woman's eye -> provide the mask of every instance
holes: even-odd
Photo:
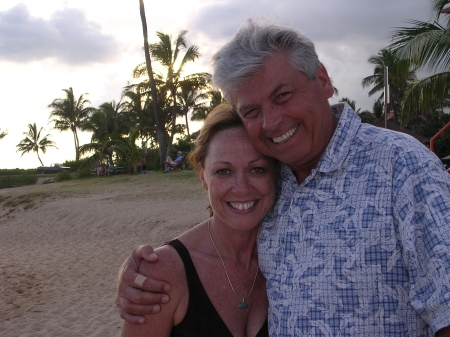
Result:
[[[258,168],[254,168],[253,167],[252,172],[257,174],[261,174],[265,172],[265,169],[261,167],[256,167]]]
[[[229,173],[229,169],[219,169],[221,170],[217,170],[216,173],[218,175],[225,175]]]

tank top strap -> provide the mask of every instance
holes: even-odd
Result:
[[[175,239],[165,243],[165,245],[170,245],[176,250],[183,262],[186,273],[187,280],[191,287],[199,287],[204,288],[201,282],[193,262],[188,249],[184,246],[182,242],[177,239]]]

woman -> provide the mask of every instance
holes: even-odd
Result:
[[[163,306],[159,313],[146,316],[144,325],[133,325],[125,322],[122,331],[122,336],[268,336],[267,317],[268,305],[264,279],[258,267],[256,240],[259,223],[272,206],[275,195],[276,165],[273,160],[262,155],[253,148],[239,117],[228,105],[220,105],[209,114],[196,141],[196,146],[188,159],[199,174],[202,185],[208,194],[212,214],[211,218],[188,231],[166,245],[157,249],[158,262],[154,263],[142,262],[139,267],[139,274],[163,280],[173,285],[169,292],[170,302]]]

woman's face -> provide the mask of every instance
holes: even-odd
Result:
[[[244,127],[236,127],[220,131],[213,136],[210,142],[204,164],[201,168],[200,175],[203,187],[207,189],[210,202],[214,214],[214,218],[239,231],[255,229],[273,205],[275,196],[276,166],[274,160],[264,156],[255,150],[250,141]]]

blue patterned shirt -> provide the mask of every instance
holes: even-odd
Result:
[[[293,173],[287,166],[283,166],[276,204],[264,221],[258,237],[259,266],[267,280],[267,289],[269,300],[269,336],[433,336],[434,332],[450,324],[450,177],[437,157],[424,146],[409,136],[362,123],[354,111],[346,104],[337,104],[331,108],[339,120],[338,127],[316,168],[299,186]]]

